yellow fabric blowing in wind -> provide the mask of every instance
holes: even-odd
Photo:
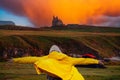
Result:
[[[54,51],[49,54],[49,55],[41,57],[30,57],[16,58],[12,59],[15,61],[13,62],[24,63],[34,63],[36,70],[38,74],[45,73],[52,76],[56,76],[61,78],[63,80],[84,80],[83,76],[78,72],[77,68],[74,67],[74,65],[79,64],[87,65],[88,64],[98,64],[98,60],[89,58],[73,58],[66,55],[62,53],[56,52],[58,51]]]

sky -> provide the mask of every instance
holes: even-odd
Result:
[[[105,26],[120,27],[120,0],[0,0],[0,20],[5,20],[10,21],[8,20],[15,22],[16,25],[31,26],[38,27],[47,26],[51,26],[52,18],[53,16],[57,16],[62,20],[64,24],[79,24],[90,25]]]
[[[34,25],[30,23],[28,19],[25,17],[21,16],[17,16],[6,10],[2,9],[0,9],[0,21],[13,21],[16,25],[29,26],[33,27]]]

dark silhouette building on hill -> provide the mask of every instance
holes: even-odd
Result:
[[[57,16],[53,16],[52,25],[52,27],[63,27],[64,25],[61,19],[60,20]]]
[[[77,28],[82,27],[78,24],[68,24],[66,25],[62,22],[63,21],[56,16],[53,16],[52,23],[52,27],[55,28],[59,27],[60,28],[66,27],[71,28]]]

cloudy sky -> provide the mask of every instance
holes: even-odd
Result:
[[[0,0],[0,20],[9,21],[13,21],[18,25],[31,26],[35,26],[39,27],[44,26],[51,26],[52,17],[54,16],[58,16],[65,24],[88,24],[92,25],[109,26],[120,27],[120,0]]]

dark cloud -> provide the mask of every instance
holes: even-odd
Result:
[[[113,12],[109,11],[107,11],[103,14],[106,16],[113,17],[119,17],[120,15],[120,10],[118,10]]]
[[[103,26],[117,27],[120,27],[120,16],[118,17],[113,17],[102,15],[100,16],[95,16],[91,18],[88,19],[87,23],[90,25]]]
[[[33,0],[0,0],[0,8],[4,9],[18,16],[23,16],[28,18],[30,22],[36,26],[47,26],[44,24],[50,25],[50,17],[46,14],[48,14],[47,10],[41,5],[41,3],[37,3],[37,5],[40,4],[39,5],[37,8],[36,5],[34,3],[35,1]],[[41,1],[42,0],[37,0],[37,1]]]
[[[17,15],[25,16],[25,13],[24,8],[22,4],[22,1],[20,0],[0,0],[0,8],[6,9],[7,10]]]

